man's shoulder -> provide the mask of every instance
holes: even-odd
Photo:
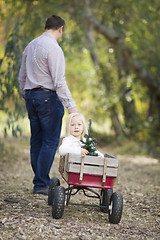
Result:
[[[61,48],[55,39],[54,39],[44,32],[44,33],[37,38],[37,43],[43,47],[44,48],[48,50],[57,49],[59,51],[61,51]]]
[[[62,51],[61,47],[59,45],[56,41],[56,40],[53,39],[49,37],[45,34],[44,33],[42,34],[36,38],[31,41],[28,45],[29,46],[38,46],[42,49],[46,49],[44,50],[51,52],[49,51],[53,51],[51,50],[54,49],[58,51]]]

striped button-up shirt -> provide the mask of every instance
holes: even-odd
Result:
[[[24,94],[25,90],[34,88],[41,87],[56,91],[59,98],[62,103],[68,110],[71,108],[76,107],[75,103],[68,88],[65,78],[65,61],[63,52],[57,41],[49,33],[45,32],[43,34],[30,42],[25,49],[23,53],[22,61],[18,79],[20,84],[22,94]]]

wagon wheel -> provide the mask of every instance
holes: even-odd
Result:
[[[103,189],[101,190],[100,199],[100,204],[101,206],[105,206],[105,208],[100,207],[100,210],[103,212],[108,213],[109,207],[110,202],[112,194],[113,194],[113,189]]]
[[[58,178],[56,177],[52,177],[54,178],[51,178],[49,186],[48,195],[48,205],[52,205],[52,204],[54,193],[55,186],[60,186],[60,182]]]
[[[114,224],[118,224],[120,222],[122,214],[123,208],[123,198],[121,194],[116,192],[114,194],[113,192],[111,199],[109,207],[109,222]]]
[[[64,211],[65,201],[65,188],[61,186],[56,186],[54,192],[54,196],[52,204],[52,217],[56,219],[58,219],[62,217]]]

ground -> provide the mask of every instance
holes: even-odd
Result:
[[[160,239],[160,165],[158,160],[144,156],[118,155],[118,153],[107,147],[99,148],[99,150],[113,154],[120,159],[119,176],[117,181],[114,186],[114,191],[118,191],[122,193],[124,201],[123,215],[120,223],[115,225],[109,223],[107,214],[100,211],[99,208],[76,206],[71,205],[65,208],[64,214],[62,218],[57,220],[53,219],[51,213],[51,207],[47,205],[47,197],[42,195],[35,195],[31,193],[33,187],[32,182],[33,174],[30,166],[29,157],[29,139],[26,137],[15,139],[11,138],[7,139],[1,139],[0,144],[0,199],[0,240],[6,240],[10,239],[15,240],[21,239],[34,240],[64,239],[83,240],[112,239],[116,240],[133,239],[140,240],[145,239],[149,240],[154,239]],[[58,171],[58,165],[59,157],[57,153],[51,172],[51,176],[57,176],[60,180],[62,186],[67,187],[67,185],[62,179]],[[99,204],[99,201],[84,197],[81,192],[73,197],[74,202],[90,203]]]

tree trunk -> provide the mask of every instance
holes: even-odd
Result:
[[[106,89],[106,93],[108,90],[108,85],[106,77],[107,76],[106,69],[100,61],[100,60],[96,51],[95,52],[96,45],[94,39],[93,33],[91,28],[90,27],[86,35],[87,43],[88,43],[88,47],[92,61],[97,73],[97,75],[100,79],[100,80],[104,85]],[[122,134],[123,130],[122,126],[119,119],[115,106],[113,106],[108,110],[110,110],[110,114],[112,122],[112,125],[116,135],[118,136],[118,135]]]
[[[117,112],[114,106],[110,109],[110,113],[112,122],[112,126],[115,132],[116,136],[118,136],[122,134],[122,133],[125,134],[125,133],[119,120]]]
[[[125,127],[129,130],[129,134],[133,134],[136,132],[138,123],[138,118],[137,113],[135,107],[135,103],[132,94],[132,88],[130,87],[128,88],[126,83],[121,82],[121,91],[120,89],[121,94],[121,100],[123,111],[125,123]],[[128,66],[125,63],[121,55],[119,52],[115,52],[115,56],[117,64],[117,68],[119,81],[122,81],[123,78],[127,79],[127,77],[129,74]]]

